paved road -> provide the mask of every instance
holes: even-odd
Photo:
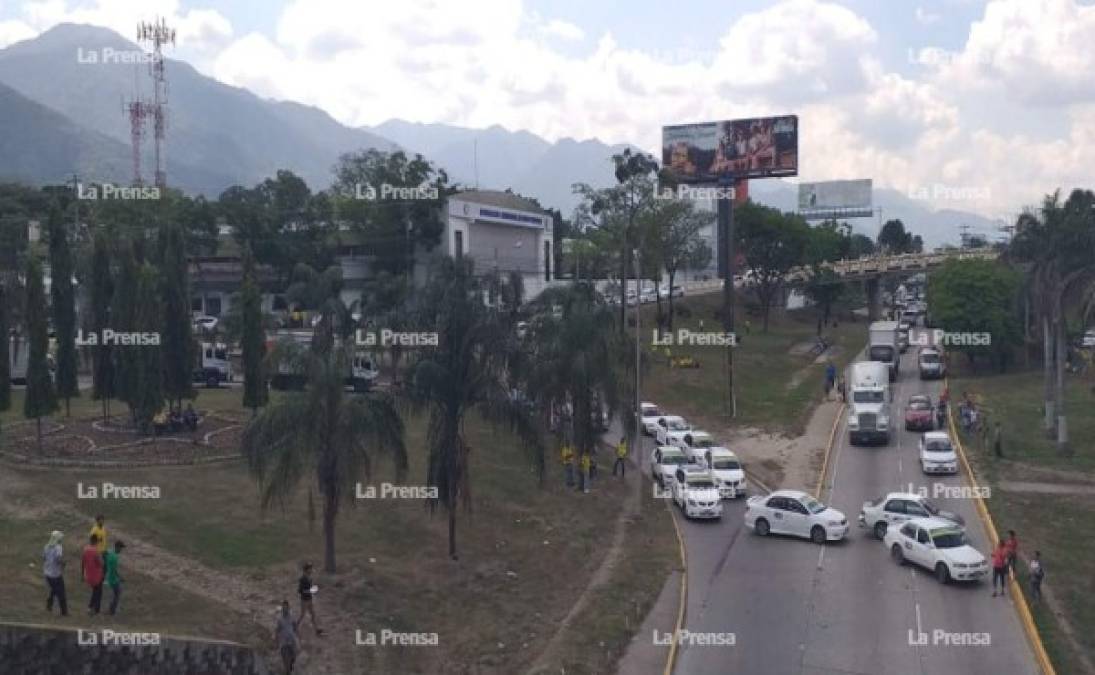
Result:
[[[677,675],[772,674],[826,674],[1022,675],[1039,673],[1011,600],[992,596],[989,582],[969,586],[939,585],[928,571],[895,565],[882,544],[854,524],[864,501],[913,485],[933,491],[936,481],[952,487],[966,484],[961,476],[928,478],[921,473],[917,459],[916,434],[899,429],[888,447],[850,447],[842,422],[833,453],[827,501],[844,512],[854,527],[845,542],[818,546],[805,540],[756,536],[743,526],[744,503],[725,502],[722,522],[682,522],[689,561],[689,597],[686,628],[694,632],[734,633],[735,646],[683,646],[676,666]],[[940,384],[918,381],[911,350],[904,358],[895,396],[895,412],[902,414],[906,399],[913,393],[937,394]],[[988,554],[987,538],[970,499],[938,499],[939,504],[964,516],[971,539],[982,553]],[[990,646],[959,646],[935,644],[937,630],[953,633],[988,633]],[[917,645],[919,633],[927,633],[929,645]]]

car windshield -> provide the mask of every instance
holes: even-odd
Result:
[[[922,411],[931,410],[932,405],[928,401],[921,399],[914,399],[909,402],[909,409],[913,410]]]
[[[811,514],[815,514],[825,510],[825,506],[811,497],[806,496],[801,500],[801,502]]]
[[[662,457],[661,463],[668,465],[678,465],[686,463],[684,455],[678,454],[667,454]]]
[[[939,363],[940,359],[938,354],[934,353],[925,353],[920,355],[920,359],[921,363],[934,364]]]
[[[688,430],[688,425],[682,420],[680,419],[668,420],[668,428],[671,430]]]
[[[709,448],[714,446],[714,443],[712,439],[703,437],[699,437],[694,439],[693,446],[701,448]]]
[[[884,396],[882,391],[867,390],[868,391],[860,390],[853,392],[853,402],[858,403],[882,403],[884,400]]]
[[[939,509],[937,505],[933,502],[924,498],[921,503],[928,512],[933,515],[937,515],[939,513]]]
[[[740,464],[737,460],[731,459],[713,459],[713,468],[720,470],[737,470],[741,468]]]
[[[949,440],[935,439],[926,441],[925,446],[926,450],[932,452],[951,452],[952,448]]]
[[[891,361],[894,353],[893,347],[882,345],[871,346],[869,353],[871,361],[876,361],[887,362]]]
[[[963,532],[957,529],[947,528],[949,529],[939,529],[931,531],[932,539],[936,547],[942,549],[951,548],[955,548],[967,545],[969,544]]]
[[[660,410],[656,407],[644,407],[642,413],[642,417],[657,417],[661,416]]]
[[[688,482],[689,487],[699,489],[710,489],[715,487],[714,482],[708,478],[691,479]]]

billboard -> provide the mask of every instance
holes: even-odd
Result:
[[[862,179],[860,180],[842,180],[807,183],[800,183],[798,195],[798,211],[857,209],[870,209],[872,205],[872,179]]]
[[[798,129],[797,115],[668,126],[663,127],[662,164],[680,183],[717,183],[737,179],[759,178],[797,175]]]

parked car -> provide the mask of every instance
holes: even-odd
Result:
[[[930,431],[934,429],[934,409],[930,397],[926,395],[914,395],[909,398],[908,404],[905,409],[905,429],[908,431]]]
[[[641,414],[641,422],[644,434],[655,436],[657,429],[657,422],[663,415],[659,408],[653,403],[644,402],[640,404]]]
[[[847,534],[849,527],[846,517],[840,511],[826,506],[807,493],[795,490],[778,490],[768,495],[749,497],[744,518],[745,526],[764,537],[770,533],[783,534],[807,538],[819,544],[843,539]]]
[[[746,494],[746,480],[743,467],[735,453],[725,447],[713,447],[706,450],[703,457],[703,465],[713,472],[718,481],[720,497],[733,499]]]
[[[985,557],[970,544],[963,529],[948,521],[938,518],[918,518],[906,522],[899,528],[891,528],[884,537],[884,542],[894,561],[899,564],[911,562],[934,572],[938,582],[945,584],[951,581],[962,581],[977,582],[988,574],[989,569]]]
[[[675,473],[675,480],[671,488],[673,499],[686,518],[722,518],[722,508],[717,479],[711,471],[699,467],[689,466],[680,466]]]
[[[657,420],[657,426],[655,432],[655,437],[659,445],[670,445],[670,434],[682,434],[687,431],[691,430],[691,427],[682,416],[668,415],[662,417]]]
[[[1081,339],[1081,347],[1086,348],[1095,348],[1095,329],[1090,329],[1085,332]]]
[[[673,444],[682,449],[689,461],[694,463],[703,459],[703,453],[707,448],[715,447],[716,443],[712,435],[705,431],[697,430],[690,430],[675,438]]]
[[[219,323],[219,318],[205,315],[201,315],[194,318],[192,322],[193,328],[200,331],[210,332],[215,330]]]
[[[919,456],[923,472],[927,474],[953,474],[957,473],[958,458],[947,432],[943,431],[931,431],[923,434],[919,442]]]
[[[658,446],[653,451],[651,457],[651,475],[653,480],[663,487],[672,485],[675,479],[675,472],[678,467],[687,464],[687,459],[682,451],[678,448],[670,446]]]
[[[941,518],[959,526],[965,526],[965,520],[958,514],[940,509],[933,501],[922,495],[911,493],[893,492],[872,501],[865,502],[858,518],[859,526],[871,530],[878,539],[882,540],[890,526],[896,526],[913,518],[930,517]]]

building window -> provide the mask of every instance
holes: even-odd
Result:
[[[220,296],[208,296],[206,299],[206,312],[209,316],[218,317],[220,316],[222,311],[221,298]]]
[[[464,251],[463,232],[459,230],[454,232],[454,257],[457,259],[461,259]]]
[[[551,261],[551,242],[544,242],[544,259],[545,281],[550,282],[552,278]]]
[[[195,313],[201,314],[203,311],[203,297],[200,295],[196,295],[191,297],[191,311]]]

